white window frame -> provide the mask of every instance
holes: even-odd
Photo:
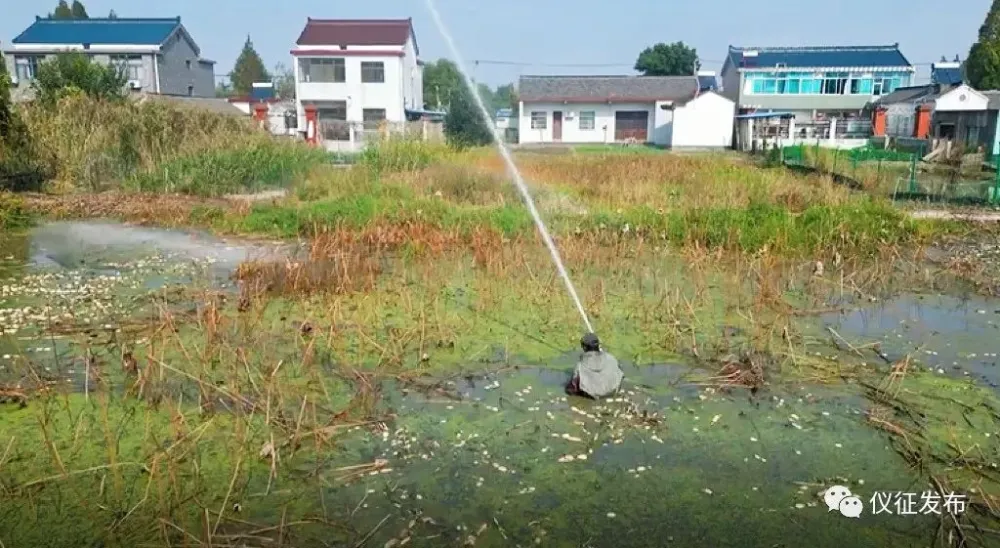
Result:
[[[41,56],[35,55],[14,56],[14,74],[19,81],[32,81],[37,75],[38,67],[43,60]]]
[[[143,60],[141,55],[125,54],[109,55],[111,65],[120,68],[125,75],[127,80],[132,81],[141,81],[144,76]]]
[[[307,57],[301,59],[300,74],[301,78],[301,82],[309,83],[313,82],[322,83],[346,83],[346,58],[342,57]],[[316,79],[313,69],[314,65],[324,67],[324,71],[321,73],[324,79]],[[329,65],[329,69],[325,68]],[[328,70],[330,74],[326,74]]]
[[[579,129],[584,131],[596,129],[596,111],[580,111],[578,117],[578,123]]]
[[[530,111],[530,123],[531,129],[536,130],[543,130],[547,129],[548,112],[543,111]]]
[[[385,83],[385,63],[382,61],[361,61],[361,83]],[[377,76],[377,79],[369,79],[373,76]]]

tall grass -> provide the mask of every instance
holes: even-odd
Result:
[[[244,191],[258,191],[266,188],[285,187],[302,176],[314,166],[327,160],[326,153],[318,149],[296,144],[245,138],[231,148],[209,150],[173,158],[145,171],[140,171],[125,180],[124,187],[131,190],[150,192],[181,193],[208,196],[216,196]]]
[[[269,135],[252,127],[248,118],[228,116],[192,108],[181,108],[156,102],[140,103],[130,101],[108,102],[70,94],[53,105],[29,104],[22,113],[37,156],[52,175],[50,190],[100,191],[115,188],[123,181],[132,189],[209,194],[249,187],[286,183],[313,165],[326,160],[325,155],[305,147],[277,142]]]
[[[454,155],[454,151],[446,143],[429,142],[412,138],[391,136],[378,142],[366,147],[360,156],[359,163],[366,168],[374,175],[392,172],[417,170],[427,167],[436,162]]]
[[[25,204],[23,200],[15,195],[8,192],[0,192],[0,230],[10,230],[28,227],[33,223],[34,215]]]

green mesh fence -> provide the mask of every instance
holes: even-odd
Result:
[[[905,152],[869,147],[846,150],[817,146],[798,145],[781,148],[778,152],[781,163],[788,167],[806,169],[828,174],[855,188],[900,201],[919,201],[974,205],[1000,205],[1000,170],[986,170],[981,165],[970,166],[931,164],[919,161],[923,154]]]

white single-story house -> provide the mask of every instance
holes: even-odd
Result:
[[[735,102],[710,90],[704,92],[697,76],[663,77],[631,76],[525,76],[520,78],[518,91],[520,100],[519,143],[600,143],[641,142],[672,148],[723,148],[731,146],[734,126]]]

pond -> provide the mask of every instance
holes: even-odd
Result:
[[[568,355],[565,369],[523,367],[439,380],[440,391],[419,390],[391,378],[381,382],[380,427],[356,426],[329,451],[291,452],[274,478],[261,463],[234,492],[231,467],[223,440],[202,465],[218,475],[199,497],[209,507],[238,506],[241,520],[274,528],[285,523],[284,508],[295,507],[302,517],[288,534],[296,545],[411,546],[802,546],[907,546],[927,544],[940,522],[935,515],[873,515],[871,499],[878,492],[923,492],[927,479],[900,457],[887,435],[865,422],[869,402],[859,384],[774,383],[752,397],[746,390],[704,387],[705,373],[689,364],[624,365],[627,380],[621,397],[599,402],[567,397],[561,392],[573,355]],[[242,260],[287,254],[282,245],[220,240],[203,234],[141,228],[104,222],[48,223],[25,235],[4,235],[0,242],[0,381],[16,385],[24,371],[11,365],[23,358],[78,389],[67,405],[70,409],[96,409],[92,400],[80,401],[81,365],[70,358],[93,332],[116,334],[158,294],[193,285],[231,287],[229,276]],[[977,379],[996,387],[996,332],[1000,303],[987,300],[905,295],[878,307],[809,319],[819,331],[829,326],[857,346],[876,339],[890,361],[912,353],[935,374]],[[100,513],[80,499],[38,494],[31,507],[0,513],[0,538],[7,546],[42,545],[56,537],[98,539],[109,533],[79,525]],[[45,452],[31,406],[0,412],[0,430],[11,437],[12,466]],[[846,486],[865,506],[858,520],[827,509],[822,492],[834,485]],[[153,418],[120,422],[119,443],[148,437]],[[95,486],[93,479],[74,476],[63,483],[78,496]],[[337,481],[351,466],[381,462],[349,481]],[[137,487],[130,500],[137,508],[144,495]],[[349,529],[331,528],[330,522],[350,523]],[[156,529],[136,513],[130,519]],[[26,439],[38,439],[39,447],[26,447]]]

